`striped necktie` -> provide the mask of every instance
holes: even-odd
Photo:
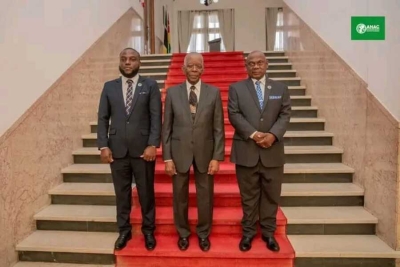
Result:
[[[133,97],[133,81],[130,79],[127,80],[128,86],[126,97],[126,114],[129,115],[131,109]]]

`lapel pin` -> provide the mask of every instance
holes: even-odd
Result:
[[[267,88],[270,89],[271,89],[271,85],[268,85]]]
[[[142,87],[142,83],[138,83],[139,88],[141,85]]]

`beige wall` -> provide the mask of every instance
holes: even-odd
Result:
[[[400,120],[400,107],[399,103],[400,95],[400,78],[399,74],[400,50],[400,32],[399,28],[400,22],[400,4],[399,0],[386,0],[382,1],[376,0],[332,0],[328,1],[314,0],[284,0],[286,4],[304,20],[340,57],[344,59],[349,66],[367,83],[368,90],[382,103],[397,120]],[[383,41],[355,41],[351,40],[351,16],[385,16],[386,23],[385,28],[387,38]]]
[[[56,0],[37,0],[33,1],[17,0],[5,0],[0,2],[0,112],[3,116],[0,122],[0,136],[65,72],[103,33],[133,5],[139,16],[143,16],[143,9],[138,0]],[[23,97],[18,96],[22,93]]]
[[[130,28],[133,19],[138,16],[131,8],[52,85],[0,140],[0,267],[7,267],[17,260],[15,245],[35,229],[33,215],[49,203],[50,199],[47,193],[49,189],[61,183],[62,177],[60,170],[73,162],[71,152],[82,145],[81,135],[90,132],[89,122],[96,118],[97,109],[99,96],[105,81],[118,77],[118,67],[113,64],[119,53],[128,44],[131,34]],[[23,93],[27,92],[24,87]]]
[[[399,123],[368,90],[365,82],[302,20],[287,6],[284,10],[287,53],[294,68],[302,79],[303,84],[307,86],[307,94],[312,95],[312,104],[319,108],[319,116],[326,119],[326,130],[334,133],[334,145],[344,149],[343,162],[355,169],[354,182],[362,186],[365,190],[365,207],[379,219],[377,234],[393,248],[399,248],[398,227],[399,219],[397,213],[398,208],[399,176]],[[383,88],[375,88],[379,91]]]

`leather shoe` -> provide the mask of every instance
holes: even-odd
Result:
[[[202,251],[208,251],[210,248],[210,242],[208,237],[204,238],[199,238],[199,247],[200,247]]]
[[[272,251],[277,252],[280,250],[279,244],[278,243],[274,237],[268,237],[262,236],[262,240],[266,243],[267,248]]]
[[[189,246],[189,242],[188,238],[186,238],[180,237],[178,241],[178,245],[179,249],[183,251],[187,250]]]
[[[120,234],[115,243],[115,250],[120,250],[124,248],[129,240],[133,237],[132,236],[131,232],[127,232],[129,233],[124,233]]]
[[[153,251],[156,246],[156,240],[153,234],[146,234],[144,235],[145,241],[145,245],[146,249],[150,251],[151,251],[152,249]]]
[[[249,251],[251,248],[252,238],[247,237],[243,236],[239,244],[239,249],[244,252],[247,251]]]

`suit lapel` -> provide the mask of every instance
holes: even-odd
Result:
[[[145,87],[144,78],[141,76],[140,75],[137,83],[135,87],[134,95],[133,96],[132,105],[130,111],[128,115],[128,119],[130,117],[137,101],[140,93],[144,88]]]
[[[198,121],[199,115],[203,109],[207,100],[208,92],[208,86],[202,82],[201,84],[200,95],[200,99],[199,99],[197,108],[196,113],[194,124]]]
[[[271,91],[272,91],[271,82],[269,78],[266,77],[264,98],[263,105],[262,113],[263,113],[267,105]],[[268,89],[268,85],[269,87],[270,85],[271,89]]]
[[[123,112],[126,116],[126,107],[123,94],[122,81],[122,79],[120,78],[116,80],[115,85],[115,91],[117,95],[117,98],[119,102],[118,106],[121,106]]]
[[[180,92],[180,96],[182,104],[182,106],[184,109],[184,113],[185,113],[187,118],[190,122],[192,121],[190,109],[188,96],[186,82],[184,82],[184,83],[180,85],[181,89]]]
[[[256,106],[261,113],[261,110],[260,105],[257,95],[253,81],[252,81],[250,77],[246,82],[247,86],[248,89],[252,97],[255,102]]]

